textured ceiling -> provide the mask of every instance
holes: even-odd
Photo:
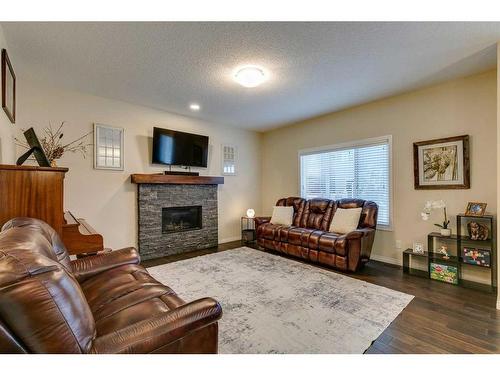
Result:
[[[290,22],[250,23],[29,23],[1,23],[18,77],[152,107],[199,118],[216,123],[256,130],[264,130],[454,78],[494,68],[496,62],[496,43],[500,38],[500,23],[339,23],[296,23]],[[231,79],[235,67],[246,64],[262,65],[271,72],[271,79],[257,89],[242,88]],[[188,105],[192,101],[200,103],[202,110],[197,113],[189,112]]]

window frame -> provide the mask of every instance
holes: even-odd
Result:
[[[377,230],[389,231],[393,231],[393,223],[394,225],[393,216],[394,209],[393,188],[393,158],[392,145],[393,139],[391,134],[383,136],[351,141],[335,144],[316,147],[303,149],[298,150],[298,191],[300,196],[302,197],[302,181],[301,158],[303,156],[317,154],[327,152],[343,150],[366,146],[388,143],[389,163],[389,225],[381,224],[377,224]]]

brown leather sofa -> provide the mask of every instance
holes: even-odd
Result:
[[[307,200],[296,197],[278,199],[276,206],[292,206],[294,211],[292,226],[277,225],[270,223],[270,217],[255,217],[255,225],[258,245],[264,248],[276,251],[346,271],[356,271],[369,260],[374,238],[377,221],[378,206],[375,202],[358,199],[343,199],[339,200],[315,199]],[[358,228],[354,231],[346,234],[328,232],[331,222],[337,208],[357,208],[362,207]]]
[[[39,220],[27,218],[16,218],[5,224],[0,235],[0,353],[216,353],[218,345],[218,320],[222,314],[221,305],[209,297],[186,303],[171,289],[157,281],[141,266],[138,252],[133,248],[127,248],[100,255],[71,260],[57,233],[47,224]]]

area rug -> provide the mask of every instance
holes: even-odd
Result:
[[[362,281],[311,265],[249,248],[243,247],[237,249],[225,251],[149,268],[153,277],[169,286],[187,301],[209,296],[219,300],[223,309],[223,316],[219,324],[219,352],[240,354],[247,353],[363,353],[371,344],[411,301],[413,296]]]

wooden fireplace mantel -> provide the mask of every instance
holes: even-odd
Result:
[[[224,184],[224,177],[212,176],[188,176],[176,175],[154,174],[131,174],[131,182],[137,184],[175,184],[198,185],[215,185]]]

